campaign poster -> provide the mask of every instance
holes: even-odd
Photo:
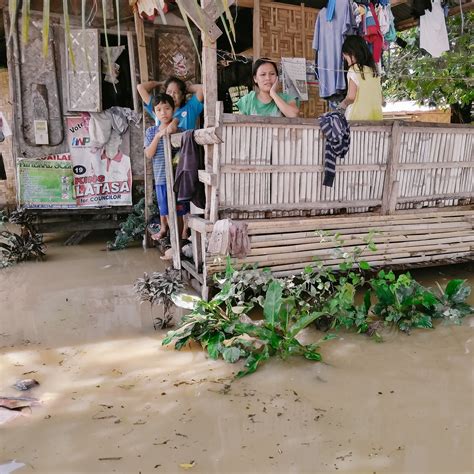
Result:
[[[74,178],[72,168],[72,164],[70,160],[54,160],[30,159],[21,159],[17,161],[19,189],[19,199],[21,207],[30,208],[76,208],[76,201],[73,194],[73,182]]]
[[[92,143],[89,128],[89,117],[67,117],[67,134],[74,175],[74,191],[78,207],[102,207],[132,205],[132,179],[131,164],[128,149],[130,144],[112,131],[110,140],[104,144]],[[110,130],[105,130],[103,135],[110,134]]]

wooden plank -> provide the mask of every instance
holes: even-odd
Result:
[[[136,63],[134,43],[134,36],[132,31],[127,31],[127,43],[129,58],[129,63],[131,74],[131,85],[133,101],[133,107],[135,112],[138,112],[139,108],[139,102],[137,89],[136,72]]]
[[[407,238],[402,240],[395,238],[385,238],[384,233],[377,239],[373,239],[377,246],[377,252],[384,251],[391,251],[398,248],[407,249],[411,247],[418,247],[421,245],[427,248],[432,248],[433,245],[446,245],[447,243],[470,242],[474,242],[474,232],[469,230],[461,235],[453,235],[451,232],[448,237],[436,235],[437,236],[428,236],[421,234],[417,235],[412,239]],[[252,248],[249,252],[246,258],[256,256],[282,255],[290,252],[296,255],[307,251],[325,249],[334,249],[334,242],[327,242],[315,241],[307,243],[297,244],[289,244],[282,240],[282,246]],[[347,249],[354,250],[356,246],[362,247],[366,245],[364,239],[349,239],[345,239],[344,244],[342,248]]]
[[[134,9],[134,21],[136,36],[138,55],[138,60],[141,83],[149,81],[146,47],[146,42],[143,21],[139,15],[137,9]],[[145,205],[145,210],[144,214],[145,220],[145,225],[149,222],[151,215],[151,209],[153,205],[153,180],[152,161],[146,158],[145,154],[143,154],[144,164],[144,183]],[[153,245],[146,225],[144,241],[145,246],[149,247]],[[146,112],[143,107],[142,117],[143,131],[143,135],[145,135],[146,121]]]
[[[203,279],[202,275],[198,273],[198,272],[193,265],[189,261],[183,260],[182,263],[182,267],[190,274],[202,285],[203,283]]]
[[[208,12],[212,12],[215,7],[211,1],[207,0],[202,0],[202,8],[199,7],[199,3],[193,0],[191,1],[185,1],[181,2],[181,8],[184,9],[187,14],[199,29],[204,37],[205,35],[210,41],[215,42],[222,34],[222,32],[215,23],[215,19],[210,16]]]
[[[285,173],[315,173],[324,171],[324,165],[311,165],[289,164],[283,164],[281,165],[224,165],[220,168],[222,173],[240,173],[244,174],[280,172]],[[342,164],[337,164],[337,172],[348,171],[361,171],[361,164]],[[369,171],[384,171],[387,166],[375,164],[371,165],[367,164],[368,165],[362,165],[364,170]],[[284,140],[285,144],[289,140]]]
[[[299,203],[289,203],[281,202],[283,199],[284,186],[283,177],[280,177],[281,181],[281,186],[279,183],[278,195],[279,202],[274,204],[252,205],[237,205],[227,206],[222,210],[245,211],[270,211],[274,210],[285,211],[293,210],[316,209],[335,209],[346,208],[369,207],[374,207],[379,206],[382,204],[381,200],[342,201],[315,202]]]
[[[391,141],[386,170],[383,190],[382,203],[382,213],[387,215],[390,211],[390,203],[393,199],[391,192],[396,190],[393,186],[393,182],[397,180],[397,168],[399,159],[401,144],[401,131],[399,122],[394,122],[392,129]],[[398,192],[398,187],[396,189]]]
[[[195,269],[198,273],[200,267],[203,262],[203,258],[201,246],[201,234],[194,229],[191,229],[191,238],[193,257]]]
[[[190,215],[188,218],[188,225],[190,229],[195,229],[198,233],[203,234],[212,231],[213,224],[210,221],[194,215]]]
[[[176,196],[173,188],[174,182],[174,176],[172,162],[172,151],[169,136],[165,135],[162,139],[164,141],[164,145],[166,172],[167,198],[168,202],[168,224],[170,232],[170,239],[173,252],[173,267],[178,270],[181,270],[181,238],[178,226],[176,207]]]
[[[373,243],[385,242],[401,242],[418,239],[422,236],[427,238],[436,237],[464,236],[471,235],[473,230],[471,225],[465,224],[456,231],[451,231],[447,228],[435,228],[428,231],[414,228],[414,229],[402,231],[384,231],[376,234],[372,237]],[[261,236],[257,235],[251,236],[251,250],[262,248],[276,247],[284,245],[292,245],[316,243],[321,242],[321,237],[317,236],[315,232],[302,232],[291,234],[280,234],[279,239],[274,235]],[[345,229],[338,232],[343,240],[346,242],[365,239],[367,236],[367,232],[358,233],[349,229]]]
[[[427,201],[457,199],[474,199],[474,192],[454,192],[456,193],[436,194],[424,196],[412,196],[408,197],[398,198],[398,203],[416,202],[420,202]]]
[[[260,21],[261,10],[260,7],[260,0],[254,0],[253,19],[253,54],[254,60],[260,58],[261,46]]]
[[[217,175],[213,173],[209,173],[209,172],[203,170],[199,170],[198,173],[199,181],[210,186],[216,187],[217,185]]]

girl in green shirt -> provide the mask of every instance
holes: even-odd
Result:
[[[277,65],[273,62],[264,58],[260,58],[254,64],[252,70],[253,80],[258,89],[258,92],[253,91],[243,97],[237,102],[237,106],[241,114],[246,115],[254,115],[278,117],[283,116],[293,118],[299,116],[299,109],[295,99],[284,93],[277,92],[279,83]]]

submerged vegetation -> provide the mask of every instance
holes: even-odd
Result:
[[[30,216],[23,210],[19,210],[11,213],[8,220],[3,212],[0,219],[0,225],[6,221],[20,227],[20,234],[7,230],[0,230],[0,268],[7,267],[23,261],[35,259],[40,260],[44,258],[46,248],[43,242],[43,238],[42,234],[38,233],[33,224]]]
[[[369,264],[359,258],[367,249],[375,250],[371,235],[367,236],[365,247],[357,247],[349,254],[340,251],[343,241],[337,235],[331,238],[335,245],[335,256],[344,260],[337,268],[328,268],[319,263],[308,267],[300,274],[282,279],[274,278],[269,271],[252,268],[234,269],[228,259],[226,273],[215,279],[221,291],[208,302],[199,300],[190,314],[184,316],[178,328],[169,332],[163,341],[163,346],[173,342],[178,350],[191,341],[199,342],[212,359],[222,358],[231,363],[244,359],[244,368],[237,373],[237,378],[254,372],[261,363],[273,356],[284,358],[294,355],[317,361],[321,360],[319,349],[321,343],[334,337],[330,332],[316,343],[305,345],[297,338],[303,330],[314,323],[318,329],[335,330],[342,328],[370,336],[377,341],[382,341],[381,328],[394,327],[408,334],[414,328],[433,328],[433,319],[459,324],[464,316],[472,313],[473,309],[465,302],[471,290],[464,280],[451,280],[443,291],[439,286],[435,291],[424,287],[407,272],[396,276],[394,272],[381,270],[374,275]],[[263,319],[255,320],[249,316],[263,312]],[[363,291],[363,301],[358,305],[356,295]]]
[[[163,307],[163,316],[155,318],[153,323],[155,329],[163,329],[171,326],[172,316],[170,309],[173,303],[172,296],[182,290],[184,286],[177,271],[169,267],[164,273],[155,272],[150,275],[145,273],[143,278],[138,278],[133,286],[138,298],[142,302],[149,302],[152,309],[155,304],[161,304]]]

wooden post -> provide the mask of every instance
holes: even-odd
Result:
[[[307,55],[306,46],[307,46],[306,41],[306,34],[305,13],[305,4],[301,2],[301,12],[302,32],[302,56],[306,59],[307,59]]]
[[[216,42],[211,42],[204,31],[201,35],[203,44],[202,55],[202,71],[204,95],[204,127],[211,127],[215,125],[216,121],[217,84],[217,65]],[[213,169],[213,145],[205,145],[205,170],[211,173]],[[210,186],[206,185],[206,199],[205,218],[209,220],[210,214],[210,204],[212,191]],[[201,4],[203,9],[212,3],[212,0],[201,0]]]
[[[134,8],[134,19],[136,35],[137,39],[138,59],[141,83],[148,81],[149,77],[148,72],[145,35],[143,21],[139,15],[136,6]],[[153,177],[152,162],[144,156],[144,175],[145,209],[145,223],[148,224],[150,217],[150,211],[153,201]],[[150,237],[146,228],[145,229],[144,244],[147,248],[152,245]],[[146,120],[146,112],[143,108],[143,131],[145,136]]]
[[[389,153],[387,161],[382,197],[382,203],[381,210],[382,214],[389,214],[395,212],[398,192],[397,172],[400,152],[401,144],[401,137],[402,133],[400,123],[396,121],[393,124],[392,129]]]
[[[253,54],[254,60],[260,58],[261,52],[261,46],[260,23],[260,0],[254,0],[253,15]]]
[[[176,198],[173,187],[174,187],[174,177],[172,161],[172,155],[171,144],[169,136],[167,134],[161,139],[164,140],[164,145],[166,173],[167,199],[168,203],[168,222],[170,233],[170,239],[173,252],[173,267],[178,270],[181,270],[181,237],[178,226],[176,204]]]

